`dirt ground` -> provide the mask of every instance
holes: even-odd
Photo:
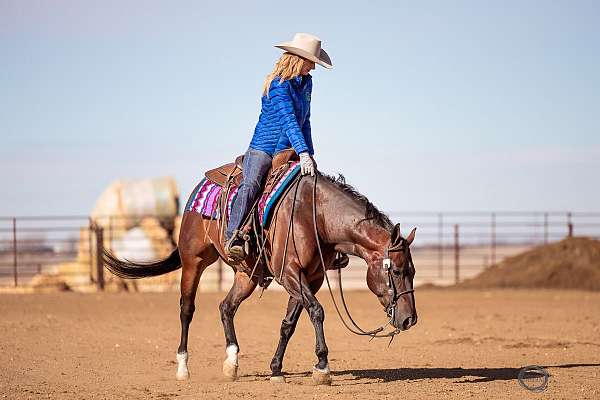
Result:
[[[304,313],[288,349],[284,363],[288,384],[269,383],[269,364],[278,340],[279,325],[287,299],[283,293],[266,291],[261,300],[257,292],[241,306],[236,321],[241,350],[239,382],[224,382],[221,376],[221,366],[225,356],[224,339],[217,306],[224,294],[198,294],[196,315],[190,333],[190,380],[182,383],[175,380],[175,354],[179,339],[178,297],[176,293],[154,294],[80,294],[72,293],[13,295],[0,295],[0,399],[58,398],[63,399],[280,398],[375,399],[487,398],[600,399],[600,292],[552,290],[477,290],[423,289],[416,292],[419,323],[409,331],[399,335],[389,347],[387,341],[372,341],[349,334],[339,322],[326,292],[319,294],[327,312],[326,333],[334,385],[327,387],[312,386],[310,371],[315,361],[313,327]],[[347,292],[349,304],[357,320],[369,329],[384,322],[384,313],[370,292]],[[520,368],[532,364],[546,366],[551,375],[547,390],[541,393],[528,392],[518,384],[517,375]]]

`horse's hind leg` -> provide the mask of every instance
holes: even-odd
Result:
[[[200,278],[204,270],[218,259],[218,254],[214,246],[210,245],[206,246],[199,251],[193,248],[193,244],[184,246],[183,242],[180,246],[180,254],[183,266],[181,280],[180,316],[181,326],[181,337],[180,344],[177,351],[177,358],[178,366],[176,376],[177,380],[185,380],[189,378],[189,371],[187,366],[188,358],[188,354],[187,347],[189,326],[192,320],[195,309],[195,297]]]
[[[234,316],[239,306],[245,299],[249,297],[256,287],[256,283],[249,278],[247,274],[240,272],[236,272],[233,285],[225,299],[221,302],[220,307],[221,319],[223,324],[226,340],[226,351],[227,357],[223,364],[223,373],[225,377],[230,380],[237,380],[238,359],[239,345],[237,341],[234,325]]]
[[[284,376],[283,378],[282,369],[283,357],[289,341],[294,332],[303,308],[300,302],[298,302],[294,297],[289,297],[286,315],[281,324],[280,333],[280,338],[278,346],[270,365],[272,373],[271,382],[280,383],[286,382]]]

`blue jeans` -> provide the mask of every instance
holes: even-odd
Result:
[[[260,193],[261,187],[266,175],[272,164],[272,157],[263,151],[250,148],[245,153],[243,164],[243,178],[238,191],[232,205],[232,210],[230,218],[225,234],[226,241],[230,239],[236,229],[239,229],[242,222],[247,215],[254,203]]]

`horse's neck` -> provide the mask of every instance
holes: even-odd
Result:
[[[348,229],[348,236],[352,244],[351,246],[352,252],[350,253],[364,259],[368,264],[376,258],[383,255],[384,247],[389,241],[390,234],[386,229],[371,221],[365,221]],[[338,246],[336,244],[336,249],[342,250],[345,246],[342,245]]]
[[[389,240],[390,234],[386,228],[378,224],[373,220],[365,220],[366,208],[365,204],[339,189],[330,183],[321,191],[320,196],[326,206],[321,208],[320,218],[323,222],[324,239],[327,243],[335,245],[336,250],[361,257],[367,261],[371,258],[383,252],[383,248]]]

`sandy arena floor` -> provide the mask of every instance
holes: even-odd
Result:
[[[419,323],[387,347],[387,341],[369,341],[346,332],[332,308],[327,292],[319,294],[327,312],[326,329],[334,385],[328,387],[313,387],[309,371],[315,362],[313,329],[305,313],[288,348],[284,364],[288,384],[269,383],[269,364],[274,351],[287,298],[281,293],[266,291],[262,299],[255,294],[241,306],[236,321],[241,350],[239,382],[227,383],[221,378],[221,365],[225,356],[224,339],[217,306],[223,294],[199,294],[196,316],[191,328],[190,363],[191,380],[184,383],[175,381],[175,353],[179,339],[178,294],[76,294],[0,295],[0,398],[14,399],[43,398],[75,399],[268,398],[359,398],[370,399],[413,398],[422,399],[445,398],[600,399],[600,293],[550,290],[502,290],[484,291],[416,290]],[[349,304],[356,317],[365,327],[372,328],[384,322],[384,313],[370,292],[348,293]],[[532,364],[547,366],[551,376],[547,390],[542,393],[529,392],[521,387],[516,378],[520,367]]]

